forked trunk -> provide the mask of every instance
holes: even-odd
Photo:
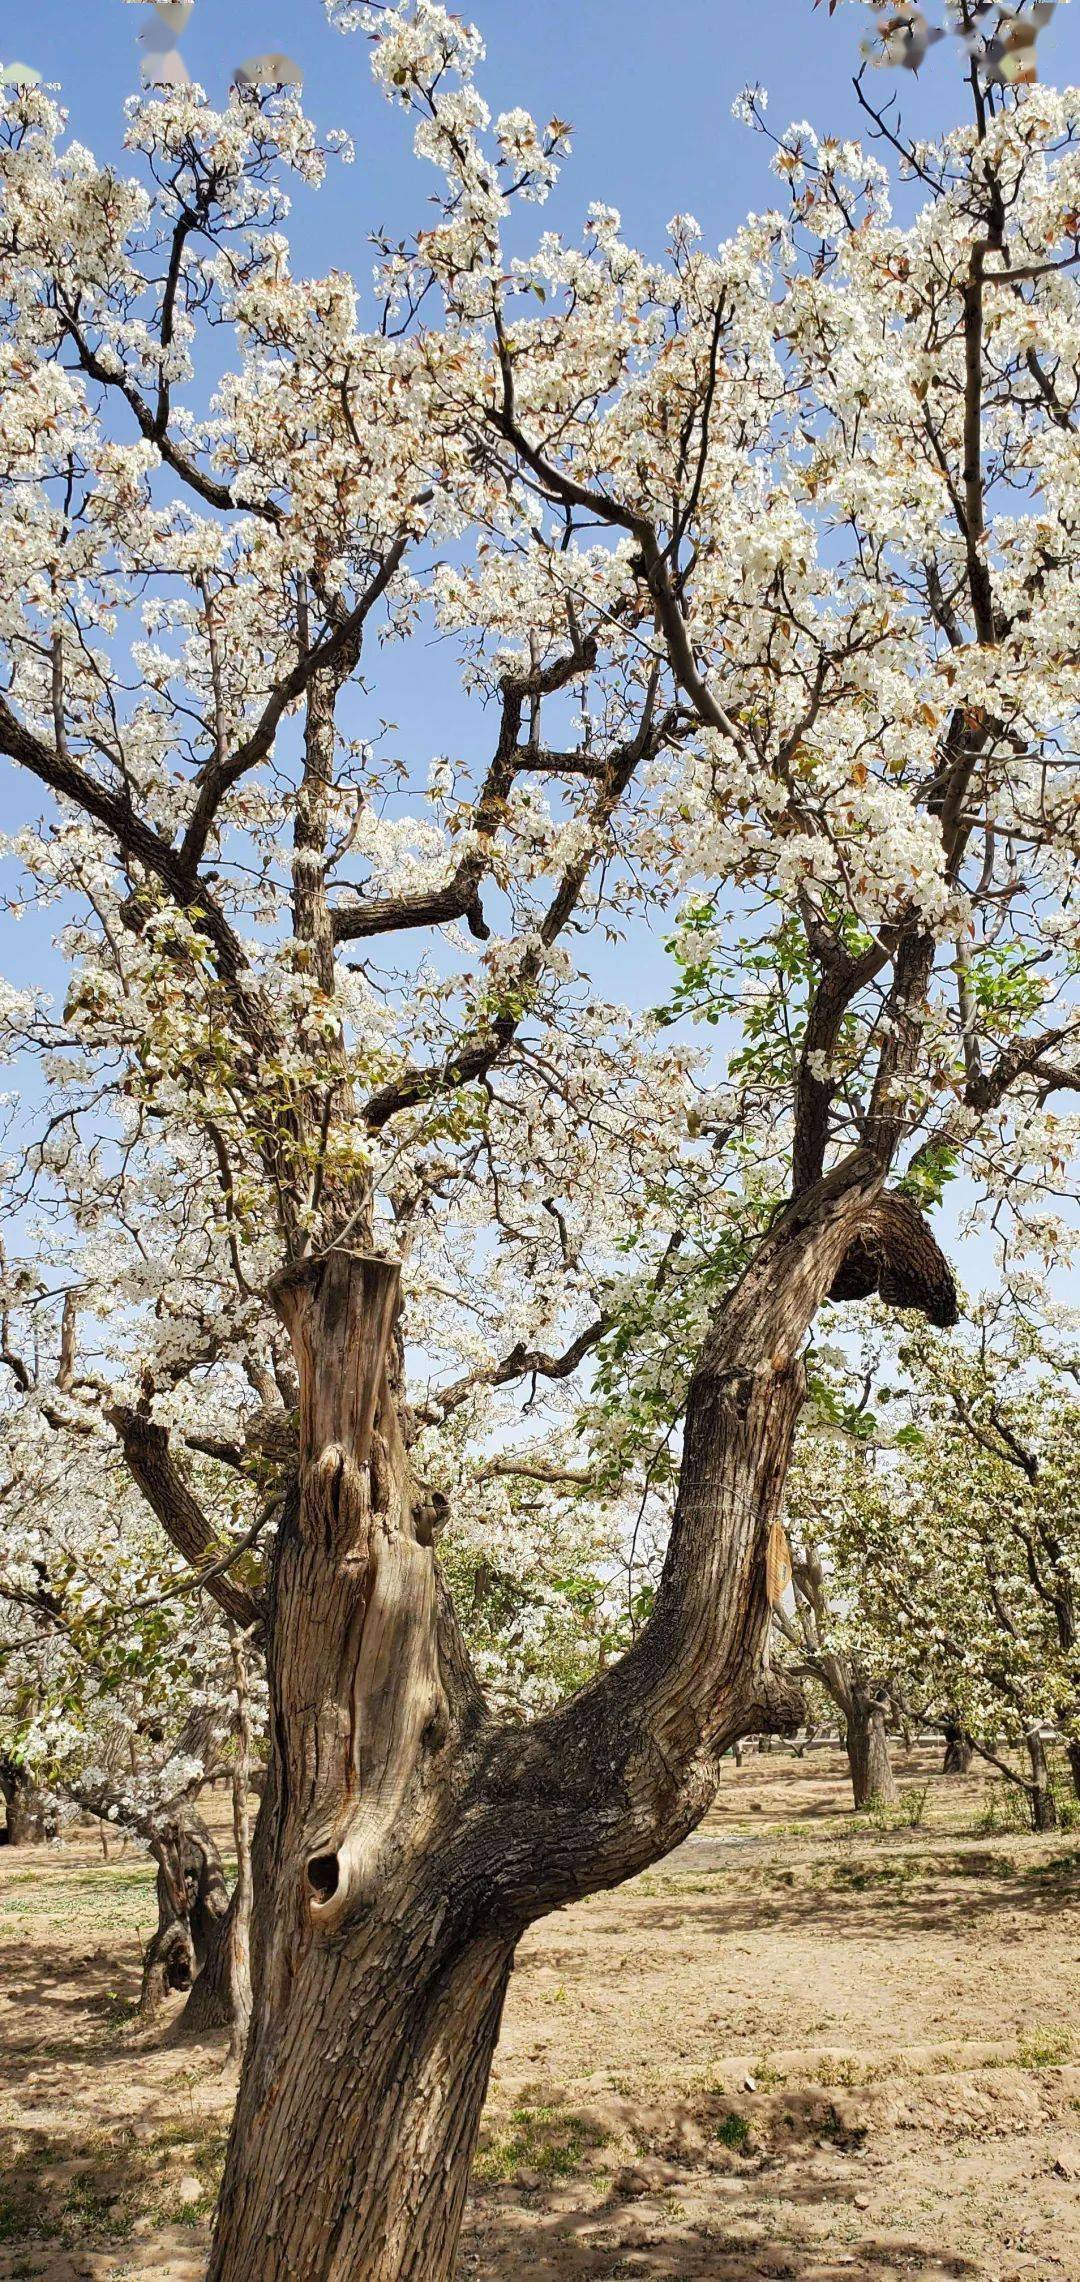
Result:
[[[824,1181],[811,1204],[794,1207],[719,1315],[690,1388],[678,1506],[654,1612],[629,1653],[570,1702],[526,1727],[500,1725],[486,1712],[433,1553],[438,1510],[411,1469],[396,1378],[397,1271],[389,1261],[332,1251],[289,1270],[274,1289],[300,1368],[300,1484],[278,1533],[269,1634],[271,1764],[254,1840],[253,2011],[207,2282],[449,2282],[485,2090],[516,1944],[530,1921],[572,1899],[636,1875],[694,1828],[714,1796],[721,1757],[741,1735],[799,1726],[802,1699],[767,1667],[766,1547],[779,1508],[805,1386],[801,1342],[849,1242],[851,1219],[880,1188],[880,1169],[865,1160]]]
[[[895,1805],[898,1794],[891,1763],[886,1723],[887,1704],[864,1688],[857,1686],[853,1690],[846,1734],[846,1745],[856,1810],[863,1811],[874,1805],[888,1808]]]

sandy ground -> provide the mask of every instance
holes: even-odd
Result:
[[[522,1944],[509,1998],[460,2261],[461,2282],[691,2281],[888,2282],[898,2276],[1077,2282],[1080,2263],[1080,1834],[1040,1839],[985,1827],[986,1786],[933,1778],[929,1753],[901,1762],[904,1809],[885,1823],[853,1817],[839,1755],[752,1755],[727,1769],[714,1813],[694,1839],[641,1880],[545,1921]],[[64,1848],[0,1853],[0,2277],[103,2282],[138,2276],[189,2282],[201,2276],[232,2093],[218,2046],[148,2047],[131,2041],[140,1941],[153,1922],[150,1873],[131,1852],[106,1864],[89,1832]]]

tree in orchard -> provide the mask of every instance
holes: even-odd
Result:
[[[920,1426],[909,1429],[898,1457],[866,1472],[841,1529],[852,1579],[853,1625],[866,1642],[887,1642],[925,1705],[950,1721],[1026,1800],[1034,1829],[1054,1828],[1058,1810],[1045,1747],[1048,1730],[1063,1736],[1074,1787],[1080,1770],[1080,1651],[1076,1600],[1080,1581],[1080,1474],[1076,1452],[1080,1412],[1068,1380],[1048,1367],[1023,1327],[989,1308],[961,1343],[921,1337],[902,1350]],[[1003,1752],[1021,1753],[1021,1767]]]
[[[426,0],[399,8],[333,7],[343,29],[369,30],[375,71],[441,182],[436,221],[410,245],[382,245],[374,313],[348,277],[294,278],[283,228],[283,173],[320,171],[318,140],[290,97],[211,108],[185,89],[132,111],[138,182],[97,166],[36,88],[8,104],[3,155],[3,753],[52,806],[18,841],[29,895],[60,900],[72,981],[60,1015],[13,996],[4,1011],[13,1046],[40,1041],[63,1092],[39,1170],[65,1196],[131,1362],[147,1347],[147,1396],[129,1434],[148,1489],[202,1549],[170,1440],[213,1442],[218,1379],[261,1374],[275,1426],[299,1412],[299,1472],[276,1536],[267,1610],[271,1762],[254,1848],[253,2011],[210,2273],[435,2282],[451,2272],[480,2110],[517,1940],[536,1916],[637,1872],[694,1828],[733,1740],[798,1716],[768,1653],[767,1559],[805,1389],[806,1334],[829,1295],[954,1315],[953,1278],[923,1215],[961,1164],[1019,1224],[1052,1193],[1072,1142],[1055,1097],[1074,1086],[1076,577],[1072,464],[1080,160],[1069,97],[974,92],[974,123],[903,161],[924,193],[914,220],[896,223],[878,158],[797,130],[776,151],[789,205],[710,254],[685,216],[655,261],[627,246],[612,208],[592,209],[578,243],[547,233],[525,255],[502,243],[509,212],[547,191],[566,132],[483,104],[479,37]],[[611,1334],[605,1294],[637,1280],[642,1338],[686,1224],[716,1251],[682,1423],[677,1499],[660,1581],[627,1649],[568,1700],[518,1719],[484,1699],[439,1563],[461,1407],[514,1430],[513,1389],[567,1384]],[[379,652],[432,636],[454,644],[485,755],[398,758],[379,703]],[[608,1003],[609,936],[628,946],[674,909],[682,962],[677,1035]]]
[[[817,1376],[788,1483],[784,1517],[791,1544],[792,1585],[790,1597],[777,1608],[777,1622],[793,1672],[799,1679],[815,1681],[841,1714],[855,1809],[896,1804],[897,1790],[890,1754],[888,1728],[905,1696],[892,1641],[876,1632],[870,1641],[859,1619],[863,1550],[860,1526],[876,1421],[867,1406],[873,1371],[866,1373],[861,1393],[849,1387],[848,1357],[837,1353]]]
[[[236,1661],[244,1659],[243,1637],[220,1615],[209,1625],[188,1572],[182,1573],[114,1448],[105,1421],[93,1419],[66,1355],[55,1380],[36,1341],[33,1378],[7,1311],[4,1318],[4,1356],[25,1383],[22,1402],[5,1404],[0,1503],[4,1524],[0,1564],[0,1750],[59,1826],[85,1812],[147,1847],[157,1866],[158,1925],[145,1948],[141,2016],[155,2020],[168,1989],[189,1988],[201,1967],[209,1970],[192,2011],[202,2021],[231,2018],[230,1957],[236,1912],[227,1924],[229,1894],[219,1851],[196,1806],[208,1784],[239,1771]]]

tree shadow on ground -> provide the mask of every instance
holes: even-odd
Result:
[[[719,1939],[778,1925],[865,1940],[924,1931],[963,1933],[976,1921],[1020,1913],[1049,1919],[1080,1900],[1080,1850],[1073,1843],[1022,1866],[988,1848],[942,1858],[918,1850],[814,1866],[773,1876],[767,1868],[742,1880],[728,1871],[672,1873],[669,1892],[665,1870],[655,1871],[638,1898],[631,1887],[625,1891],[626,1919],[610,1919],[604,1931],[630,1933],[631,1904],[648,1913],[650,1928],[667,1932],[706,1927]]]
[[[129,2242],[137,2221],[148,2216],[161,2225],[194,2225],[211,2214],[224,2157],[226,2120],[217,2116],[162,2117],[157,2131],[102,2123],[96,2130],[84,2115],[70,2125],[0,2130],[0,2244],[27,2257],[55,2254],[56,2247],[69,2247],[83,2256]]]
[[[515,2204],[486,2202],[475,2209],[458,2265],[458,2282],[597,2282],[636,2278],[638,2282],[896,2282],[976,2282],[987,2270],[967,2259],[904,2237],[869,2236],[854,2249],[752,2238],[715,2227],[682,2223],[660,2210],[648,2211],[638,2203],[613,2198],[600,2210],[529,2211],[521,2198]]]
[[[717,2090],[647,2103],[614,2098],[579,2113],[558,2105],[551,2090],[537,2083],[510,2120],[548,2119],[555,2127],[548,2153],[576,2142],[585,2152],[571,2175],[546,2174],[542,2182],[517,2169],[473,2186],[458,2282],[607,2282],[637,2276],[648,2282],[834,2282],[955,2281],[985,2276],[985,2268],[940,2242],[933,2248],[906,2235],[880,2232],[881,2217],[863,2216],[865,2189],[878,2175],[865,2164],[869,2111],[865,2095],[843,2096],[817,2086],[760,2095],[750,2106]],[[543,2165],[542,2134],[531,2134],[527,2161]],[[487,2151],[500,2144],[495,2126]]]

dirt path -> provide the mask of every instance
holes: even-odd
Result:
[[[901,1766],[906,1813],[922,1810],[927,1829],[851,1817],[839,1759],[752,1756],[726,1773],[715,1811],[698,1837],[634,1885],[562,1913],[531,1932],[518,1952],[461,2259],[461,2282],[613,2282],[616,2277],[719,2282],[889,2282],[897,2276],[1076,2282],[1080,2264],[1080,1837],[1040,1839],[978,1827],[986,1812],[982,1782],[926,1782],[932,1763],[919,1755]],[[153,1922],[149,1871],[132,1856],[106,1866],[89,1835],[68,1849],[0,1853],[0,2277],[103,2282],[142,2275],[197,2282],[233,2092],[217,2046],[148,2049],[130,2044],[140,1929]]]

